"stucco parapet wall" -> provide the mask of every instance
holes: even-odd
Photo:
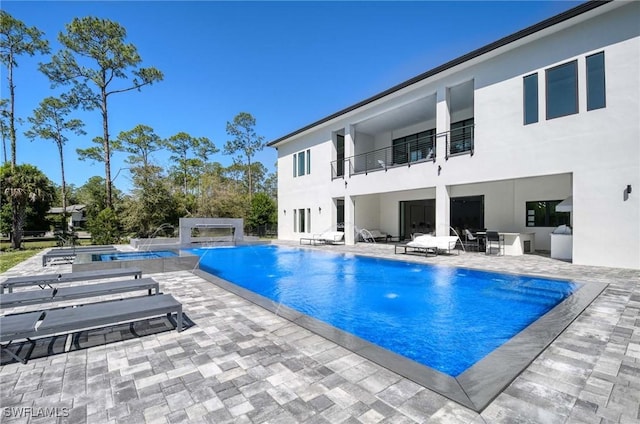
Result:
[[[194,228],[233,228],[234,242],[242,242],[244,239],[244,224],[243,219],[235,218],[180,218],[179,222],[180,234],[180,245],[184,246],[199,241],[200,237],[191,237],[191,230]]]
[[[130,240],[130,244],[134,249],[139,250],[149,250],[149,248],[157,248],[163,246],[174,248],[179,247],[180,243],[178,238],[134,238]]]

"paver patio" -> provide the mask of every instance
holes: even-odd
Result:
[[[170,293],[183,303],[184,313],[195,324],[181,333],[173,331],[154,331],[166,325],[159,319],[136,331],[152,334],[120,340],[129,327],[91,333],[98,346],[50,355],[36,355],[26,364],[8,363],[0,367],[1,422],[40,423],[57,421],[43,413],[43,408],[58,408],[58,422],[86,423],[195,423],[199,422],[220,423],[414,423],[640,423],[640,271],[579,266],[538,255],[515,257],[489,257],[476,253],[425,258],[413,255],[393,255],[393,245],[361,244],[353,246],[321,246],[308,248],[348,252],[413,261],[570,279],[586,283],[599,282],[610,284],[601,295],[521,374],[480,415],[245,300],[187,271],[149,275],[158,281],[163,292]],[[0,278],[52,271],[42,268],[40,254],[2,274]],[[71,272],[70,264],[54,267],[58,272]],[[50,348],[56,352],[62,342],[52,341]],[[25,306],[7,312],[28,310]]]

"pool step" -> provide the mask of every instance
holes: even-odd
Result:
[[[553,305],[560,302],[565,296],[565,294],[561,292],[531,287],[521,286],[502,286],[494,288],[495,296],[518,301],[546,305]]]

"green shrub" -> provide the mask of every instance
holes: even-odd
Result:
[[[88,227],[92,237],[92,243],[99,245],[117,244],[120,240],[120,227],[118,218],[113,210],[109,208],[106,208],[98,213],[96,217],[88,222]]]

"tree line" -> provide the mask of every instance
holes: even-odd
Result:
[[[14,78],[20,56],[50,55],[49,43],[38,28],[28,26],[5,11],[0,11],[0,60],[6,71],[9,99],[0,99],[0,130],[6,162],[0,168],[0,233],[11,233],[12,248],[20,248],[24,228],[44,224],[43,211],[51,205],[61,205],[63,213],[59,226],[63,233],[67,231],[67,206],[79,202],[87,205],[88,228],[96,244],[115,243],[124,236],[149,237],[161,225],[167,223],[177,226],[178,219],[185,216],[242,217],[249,226],[275,225],[276,219],[276,176],[253,157],[265,147],[264,138],[255,132],[256,120],[250,113],[241,112],[225,125],[229,138],[222,148],[222,153],[234,156],[232,165],[225,167],[209,158],[220,150],[208,137],[194,136],[183,130],[163,139],[149,126],[142,123],[111,138],[108,102],[116,95],[140,90],[163,80],[163,72],[153,67],[141,67],[142,61],[135,45],[126,42],[126,29],[116,22],[94,17],[75,18],[57,35],[61,48],[38,68],[49,79],[52,89],[58,89],[59,95],[45,97],[27,119],[29,129],[20,135],[15,127],[22,119],[15,115],[16,88]],[[103,132],[92,137],[92,145],[75,150],[80,159],[104,163],[104,177],[94,175],[81,187],[68,186],[65,178],[64,147],[70,135],[85,136],[84,123],[71,115],[78,109],[99,112]],[[17,163],[16,144],[26,139],[56,143],[60,167],[61,185],[57,187],[33,165]],[[133,190],[126,195],[114,188],[111,163],[114,152],[128,153],[126,163],[132,177]],[[162,150],[169,152],[172,166],[165,170],[154,163],[154,153]],[[6,159],[6,141],[10,144],[10,160]]]

